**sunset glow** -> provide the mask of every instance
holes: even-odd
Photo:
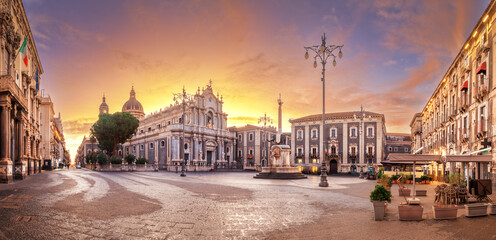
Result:
[[[181,91],[184,85],[188,93],[194,93],[212,80],[214,92],[222,95],[229,125],[258,124],[257,119],[265,113],[277,120],[277,99],[281,92],[283,101],[283,129],[290,132],[289,119],[322,112],[321,71],[312,67],[312,58],[305,60],[303,46],[319,44],[321,36],[325,31],[329,44],[343,45],[343,55],[335,68],[329,63],[326,73],[326,112],[359,111],[361,103],[366,110],[385,114],[387,130],[391,132],[410,132],[409,124],[415,112],[420,112],[470,33],[489,1],[479,0],[474,4],[470,1],[307,1],[119,1],[115,0],[57,1],[24,0],[24,4],[44,70],[40,87],[45,95],[51,95],[56,113],[61,112],[67,145],[73,159],[80,143],[98,117],[98,109],[104,93],[111,112],[121,111],[133,85],[147,115],[173,103],[173,94]]]

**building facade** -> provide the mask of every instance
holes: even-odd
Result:
[[[131,89],[130,100],[124,104],[123,111],[127,111],[136,116],[140,121],[137,133],[127,142],[123,144],[119,153],[122,157],[127,154],[132,154],[139,158],[146,158],[149,164],[154,164],[160,169],[165,169],[169,171],[175,171],[181,164],[184,155],[187,171],[208,171],[219,168],[227,168],[235,162],[234,153],[234,134],[227,130],[227,114],[222,110],[223,105],[222,96],[214,95],[211,83],[206,88],[198,91],[186,99],[185,103],[184,132],[185,137],[183,141],[183,103],[178,101],[166,108],[145,116],[141,104],[136,98],[136,93]]]
[[[50,96],[41,96],[40,120],[41,136],[41,157],[43,161],[43,169],[51,170],[51,169],[68,164],[65,154],[66,150],[61,116],[59,112],[58,117],[55,117],[54,107]]]
[[[358,111],[354,112],[327,113],[325,116],[325,127],[322,126],[322,114],[311,115],[290,120],[292,132],[291,133],[291,148],[292,154],[295,160],[295,165],[300,166],[303,171],[311,171],[316,172],[321,166],[320,152],[324,151],[325,157],[326,169],[331,173],[341,173],[366,171],[366,166],[375,166],[380,165],[381,161],[384,157],[385,133],[386,132],[384,115],[371,112]],[[325,148],[323,150],[321,137],[323,137],[325,142]]]
[[[21,0],[0,0],[0,109],[0,182],[9,183],[15,179],[23,179],[28,175],[41,171],[40,146],[40,99],[38,91],[43,71],[25,11]],[[24,53],[19,53],[20,47],[24,46]]]
[[[229,131],[233,133],[236,139],[235,150],[235,154],[236,162],[246,170],[261,170],[261,167],[267,167],[270,154],[270,148],[274,143],[273,139],[274,139],[277,133],[277,128],[270,126],[266,127],[262,127],[248,124],[248,125],[241,127],[230,127]]]
[[[411,132],[410,134],[411,138],[411,153],[422,154],[422,149],[423,151],[422,144],[422,114],[420,113],[416,113],[413,118],[410,124]]]
[[[496,86],[493,73],[496,67],[493,63],[495,51],[494,50],[495,42],[493,27],[496,18],[496,1],[491,1],[455,58],[424,107],[421,113],[421,123],[411,124],[415,145],[413,150],[422,148],[422,154],[472,155],[477,154],[493,154],[493,160],[496,152],[492,149],[493,143],[496,139],[492,137],[495,131],[496,121],[494,98],[496,94],[494,90]],[[442,165],[434,167],[434,172],[449,171],[460,172],[461,163],[451,164],[447,163],[445,170]],[[417,145],[419,135],[421,139],[421,146]]]
[[[406,133],[387,133],[386,136],[385,155],[385,159],[391,153],[402,153],[407,154],[411,153],[411,151],[412,143],[410,134]]]

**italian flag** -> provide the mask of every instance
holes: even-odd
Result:
[[[19,50],[19,52],[23,54],[23,61],[26,67],[27,65],[28,67],[28,61],[26,49],[27,41],[27,36],[26,36]]]

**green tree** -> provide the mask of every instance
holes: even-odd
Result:
[[[98,141],[98,146],[102,151],[105,150],[110,156],[115,156],[119,145],[124,143],[134,135],[139,125],[139,120],[129,113],[125,112],[117,112],[113,114],[102,114],[97,122],[92,126],[91,131],[92,136],[95,136]]]

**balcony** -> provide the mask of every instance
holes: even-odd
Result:
[[[21,90],[17,85],[11,75],[4,75],[0,77],[0,92],[9,92],[14,98],[24,109],[28,109],[27,105],[27,101]]]
[[[485,100],[484,99],[488,94],[488,87],[484,84],[478,86],[478,90],[476,94],[475,93],[475,98],[477,102],[481,102]]]
[[[327,155],[331,158],[338,158],[339,156],[340,155],[336,152],[331,152]]]

